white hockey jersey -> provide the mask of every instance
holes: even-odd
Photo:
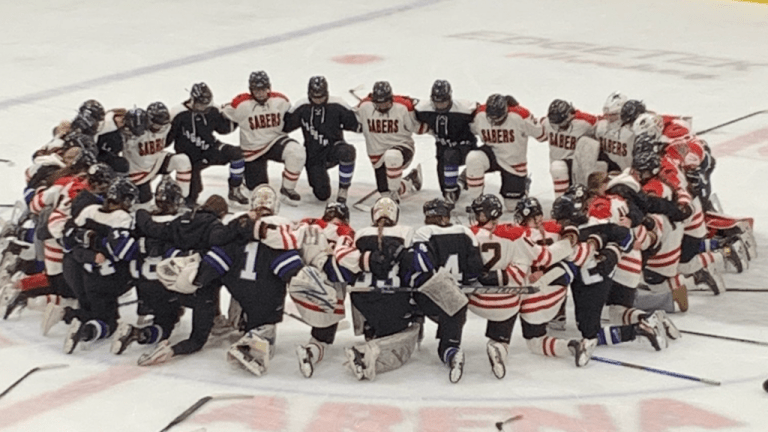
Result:
[[[253,161],[266,153],[279,138],[288,135],[283,131],[284,115],[290,108],[289,98],[278,92],[270,92],[268,100],[263,105],[258,103],[250,93],[244,93],[237,96],[229,103],[222,106],[222,113],[225,117],[238,124],[240,131],[240,145],[246,162]]]
[[[405,147],[415,152],[414,141],[412,137],[413,133],[422,134],[428,129],[416,119],[413,100],[403,96],[395,95],[393,99],[393,106],[385,113],[379,112],[369,97],[362,100],[355,110],[358,120],[361,124],[366,143],[366,147],[368,155],[374,168],[380,168],[384,162],[382,158],[385,151],[398,146]]]
[[[503,123],[499,125],[492,124],[486,114],[486,105],[480,105],[474,120],[471,125],[471,130],[480,137],[483,143],[491,148],[496,156],[497,162],[504,170],[519,176],[527,176],[527,151],[528,137],[531,136],[538,140],[544,139],[545,133],[540,123],[533,117],[529,111],[521,106],[509,107],[507,117]]]
[[[595,116],[580,111],[576,111],[573,119],[565,130],[551,124],[548,117],[545,117],[540,121],[546,135],[538,141],[548,141],[550,161],[572,159],[577,150],[576,146],[579,139],[584,136],[593,137],[597,120]]]
[[[621,120],[611,121],[605,118],[599,118],[596,124],[595,131],[595,136],[599,143],[601,151],[612,161],[616,164],[621,171],[631,166],[633,158],[634,138],[634,134],[629,126],[622,126]]]
[[[127,160],[129,164],[129,169],[128,174],[131,181],[136,185],[140,185],[152,180],[160,169],[165,158],[169,153],[164,150],[166,146],[166,139],[172,125],[168,124],[162,126],[158,132],[153,132],[148,129],[145,133],[138,137],[132,137],[126,140],[123,149],[123,155]]]

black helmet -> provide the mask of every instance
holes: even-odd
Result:
[[[212,101],[212,93],[210,89],[205,82],[193,84],[190,94],[193,103],[198,103],[204,105],[209,105]]]
[[[491,94],[486,101],[486,107],[485,109],[488,119],[495,123],[502,123],[508,114],[508,109],[507,98],[500,94]]]
[[[646,108],[643,102],[638,100],[629,100],[621,107],[620,118],[623,124],[627,125],[632,125],[639,115],[646,112]]]
[[[379,81],[374,84],[373,89],[371,96],[372,102],[377,103],[382,103],[391,102],[393,99],[393,94],[392,89],[388,81]]]
[[[493,220],[500,218],[503,211],[503,207],[500,199],[496,196],[492,194],[479,195],[480,196],[473,200],[470,207],[476,218],[478,218],[482,214],[485,218],[486,221]]]
[[[250,74],[249,79],[249,89],[252,91],[258,89],[271,89],[271,85],[269,77],[265,71],[255,71]]]
[[[328,82],[324,76],[314,76],[309,80],[308,89],[308,98],[315,98],[319,99],[324,98],[329,96],[328,87]]]
[[[575,110],[570,102],[560,99],[553,100],[548,109],[548,118],[551,125],[561,126],[567,124],[573,117]]]
[[[432,102],[451,102],[452,98],[452,91],[450,83],[446,80],[436,80],[433,85],[431,90],[431,94],[430,98]]]

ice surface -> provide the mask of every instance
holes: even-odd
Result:
[[[510,93],[539,117],[554,98],[565,98],[587,112],[598,112],[609,92],[620,90],[660,112],[691,115],[697,131],[767,107],[765,77],[768,66],[768,5],[709,0],[583,1],[374,1],[214,2],[206,1],[54,2],[32,0],[4,5],[2,22],[0,108],[1,158],[15,160],[16,167],[1,166],[0,203],[11,203],[21,196],[23,171],[33,150],[49,140],[52,126],[72,116],[81,102],[94,97],[108,108],[142,106],[159,99],[169,105],[181,102],[194,82],[207,81],[219,104],[245,90],[250,71],[266,69],[275,89],[294,100],[304,97],[309,76],[323,73],[329,80],[331,93],[355,103],[347,90],[363,84],[365,93],[376,80],[389,80],[395,92],[425,99],[435,78],[450,80],[456,98],[484,101],[491,92]],[[485,353],[484,322],[472,315],[465,330],[466,372],[460,383],[453,386],[435,353],[434,326],[428,326],[425,342],[409,363],[401,369],[360,384],[343,367],[343,347],[357,340],[349,329],[341,333],[310,381],[300,376],[293,349],[310,338],[308,328],[288,318],[278,328],[278,351],[266,376],[257,378],[227,365],[224,341],[197,354],[149,369],[134,366],[143,349],[134,345],[120,357],[111,355],[106,344],[68,356],[61,352],[65,328],[60,323],[46,338],[39,334],[40,312],[28,311],[0,324],[0,391],[34,366],[66,362],[70,368],[36,373],[0,401],[0,430],[39,431],[158,431],[202,396],[224,393],[249,393],[254,399],[211,402],[173,430],[244,431],[492,431],[495,423],[520,413],[524,419],[505,425],[505,431],[766,431],[766,397],[760,385],[767,376],[768,347],[686,335],[659,354],[643,342],[596,350],[596,355],[723,382],[719,387],[596,362],[577,370],[570,359],[543,358],[529,353],[516,328],[504,381],[492,376]],[[754,217],[760,256],[745,274],[724,277],[730,287],[767,288],[766,244],[768,116],[763,114],[704,135],[718,157],[713,184],[727,213]],[[717,297],[693,292],[690,312],[672,316],[679,328],[768,342],[766,321],[767,293],[731,293]],[[416,160],[424,165],[425,191],[403,202],[402,220],[419,226],[423,200],[438,196],[432,139],[418,136]],[[546,146],[529,142],[529,170],[533,175],[532,193],[548,207],[553,201]],[[353,202],[374,188],[373,172],[366,159],[361,135],[348,134],[360,154],[349,201]],[[298,210],[283,205],[283,214],[292,218],[320,215],[324,204],[313,199],[303,175],[298,188],[305,202]],[[226,168],[207,170],[204,195],[226,192]],[[353,211],[353,226],[368,224],[368,214]],[[173,340],[189,331],[188,313]],[[273,186],[278,184],[280,166],[269,168]],[[572,315],[565,336],[577,337]],[[487,190],[496,190],[500,182],[493,177]],[[124,316],[132,320],[135,312],[126,306]],[[221,139],[236,144],[236,133]]]

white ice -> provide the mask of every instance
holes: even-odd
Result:
[[[14,160],[15,167],[1,166],[0,203],[12,203],[22,195],[23,171],[33,150],[49,140],[52,126],[73,116],[81,101],[95,97],[108,108],[141,106],[159,99],[169,105],[181,102],[194,82],[207,81],[220,104],[246,89],[249,72],[262,69],[269,72],[274,89],[296,100],[304,96],[309,76],[323,74],[329,79],[331,92],[355,103],[348,90],[362,84],[365,94],[376,80],[390,80],[395,92],[425,99],[435,78],[449,79],[457,98],[481,101],[495,91],[513,95],[537,116],[544,115],[551,99],[564,97],[583,110],[597,114],[609,92],[620,90],[660,112],[692,115],[696,131],[766,108],[768,55],[768,5],[713,0],[579,1],[404,0],[255,2],[251,1],[127,1],[119,2],[30,0],[4,3],[0,21],[0,102],[1,158]],[[39,335],[40,312],[27,310],[0,324],[0,391],[34,366],[66,362],[69,368],[35,373],[0,401],[0,431],[158,431],[202,396],[224,393],[253,394],[254,399],[211,402],[173,431],[492,431],[495,423],[521,413],[523,419],[503,426],[505,431],[765,431],[768,417],[762,383],[767,377],[768,347],[687,335],[659,354],[643,342],[597,349],[596,355],[722,382],[718,387],[644,371],[595,362],[580,370],[568,359],[543,358],[529,353],[516,328],[505,380],[493,378],[485,354],[484,322],[471,316],[463,334],[468,365],[460,384],[451,384],[435,353],[434,326],[428,327],[425,343],[405,367],[361,384],[343,368],[343,347],[357,340],[349,329],[340,333],[310,381],[300,376],[292,350],[310,336],[307,328],[289,318],[278,327],[278,351],[267,375],[260,379],[225,364],[225,344],[214,345],[200,353],[149,369],[135,366],[143,347],[133,346],[120,357],[110,355],[105,344],[67,356],[61,352],[65,326],[57,325],[47,337]],[[718,158],[713,184],[727,214],[754,217],[760,256],[746,273],[724,277],[731,288],[767,288],[767,216],[768,115],[759,115],[705,135]],[[693,292],[690,312],[672,316],[679,328],[768,342],[765,310],[768,294],[735,292],[717,296]],[[403,222],[419,226],[423,200],[438,196],[432,139],[420,135],[415,159],[424,166],[426,190],[403,202]],[[549,206],[553,200],[546,145],[530,142],[531,193]],[[374,186],[373,172],[366,158],[361,135],[348,134],[360,153],[350,200],[361,197]],[[284,214],[293,218],[320,215],[324,204],[313,199],[303,176],[298,187],[305,204],[297,210],[283,206]],[[226,192],[226,168],[206,171],[206,194]],[[339,56],[374,55],[379,61],[357,64],[338,62]],[[188,313],[172,338],[179,341],[189,330]],[[355,212],[351,223],[358,228],[368,223],[368,214]],[[280,167],[272,166],[269,178],[277,185]],[[572,315],[565,336],[577,337]],[[136,316],[129,306],[123,310],[126,320]],[[221,139],[236,144],[236,133]],[[495,176],[487,190],[499,188]]]

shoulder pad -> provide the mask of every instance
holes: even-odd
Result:
[[[404,96],[396,95],[394,96],[393,97],[393,103],[398,103],[405,106],[408,110],[409,111],[413,111],[414,109],[414,101],[412,98]]]
[[[508,107],[508,111],[509,113],[513,113],[519,115],[522,119],[526,119],[531,116],[531,115],[530,111],[520,105],[517,105],[512,107]]]
[[[253,99],[251,94],[249,93],[242,93],[233,98],[231,104],[233,108],[237,108],[239,104],[240,104],[248,100],[249,100]]]
[[[577,110],[574,116],[574,119],[578,119],[584,121],[585,121],[592,125],[596,124],[597,120],[597,117],[593,115]]]
[[[500,224],[494,229],[493,234],[497,236],[511,240],[515,240],[525,235],[529,231],[528,228],[517,225],[511,224]]]
[[[543,223],[544,230],[550,233],[559,234],[562,232],[562,227],[560,224],[553,220],[545,220]]]

